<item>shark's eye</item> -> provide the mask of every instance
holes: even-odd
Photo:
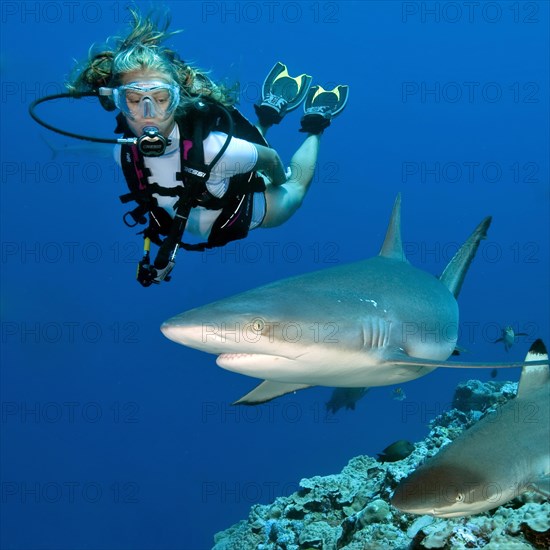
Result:
[[[465,497],[463,493],[458,493],[455,500],[457,502],[463,502]]]
[[[265,321],[261,318],[256,318],[251,321],[251,325],[252,329],[256,332],[262,332],[265,326]]]

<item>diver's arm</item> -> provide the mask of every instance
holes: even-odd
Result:
[[[258,144],[254,144],[258,153],[258,157],[253,170],[261,171],[267,175],[273,185],[281,185],[287,181],[287,179],[283,163],[278,154],[275,150]]]

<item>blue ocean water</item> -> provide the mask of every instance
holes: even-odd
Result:
[[[460,298],[462,359],[472,361],[520,361],[535,337],[549,338],[549,5],[547,1],[441,2],[360,1],[254,2],[166,2],[176,28],[185,30],[169,42],[188,60],[211,72],[214,79],[240,82],[240,107],[251,118],[262,80],[275,61],[284,61],[292,74],[306,72],[325,87],[347,82],[351,90],[347,109],[324,134],[316,179],[301,209],[284,227],[253,231],[246,240],[206,254],[180,253],[172,282],[144,290],[134,280],[142,239],[122,224],[124,181],[109,154],[45,131],[28,117],[27,105],[41,95],[61,92],[74,59],[82,59],[92,43],[123,32],[127,21],[126,2],[5,2],[1,3],[1,295],[0,548],[16,550],[200,550],[212,547],[214,533],[246,517],[250,506],[293,492],[302,477],[336,473],[356,454],[375,454],[396,439],[418,440],[426,434],[428,420],[449,406],[456,382],[477,376],[488,380],[491,371],[440,370],[402,386],[406,400],[394,400],[394,387],[373,388],[354,410],[326,416],[330,388],[313,388],[256,408],[233,408],[230,403],[251,389],[257,381],[217,368],[214,357],[175,345],[159,332],[161,322],[176,313],[280,278],[372,256],[378,252],[396,193],[403,195],[403,237],[410,262],[437,276],[460,244],[483,217],[491,213],[494,222],[466,279]],[[62,128],[110,138],[114,118],[89,100],[44,106],[42,112]],[[301,141],[298,113],[291,113],[268,137],[286,163]],[[509,352],[493,342],[506,324],[525,334]],[[498,371],[498,378],[518,379],[518,370]]]

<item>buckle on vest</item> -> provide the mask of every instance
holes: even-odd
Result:
[[[143,225],[147,223],[147,220],[144,214],[147,210],[145,210],[140,206],[139,206],[133,210],[126,212],[123,216],[123,221],[126,226],[131,228],[135,227],[139,224]],[[134,223],[129,222],[127,217],[131,217]]]

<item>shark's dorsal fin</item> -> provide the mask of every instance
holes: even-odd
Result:
[[[440,277],[440,281],[451,291],[456,298],[460,292],[466,274],[475,256],[481,241],[486,238],[487,231],[493,218],[489,216],[484,219],[475,229],[467,240],[460,248],[448,264]]]
[[[533,366],[527,365],[523,367],[522,372],[518,386],[517,397],[522,398],[528,397],[533,391],[538,390],[542,385],[550,383],[550,369],[548,365]],[[538,338],[530,348],[524,362],[540,361],[544,360],[548,361],[548,353],[544,343]]]
[[[401,235],[401,194],[399,193],[396,198],[389,223],[384,242],[378,256],[395,259],[401,261],[407,262],[403,251]]]

